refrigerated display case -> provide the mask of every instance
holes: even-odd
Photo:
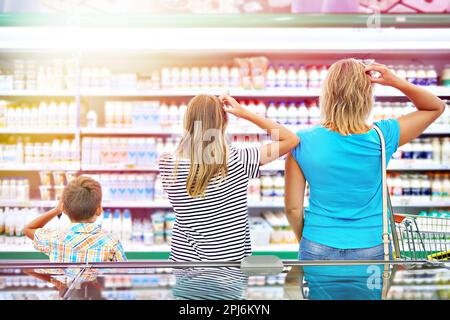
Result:
[[[8,261],[0,264],[0,298],[19,300],[52,299],[79,300],[256,300],[376,300],[387,299],[448,300],[450,296],[450,273],[448,263],[426,263],[419,261],[400,262],[394,261],[386,263],[378,261],[309,261],[283,260],[280,267],[269,264],[247,267],[238,262],[172,262],[155,260],[146,262],[105,263],[82,265],[78,264],[56,264],[32,261]],[[388,277],[382,277],[387,269]]]
[[[79,15],[19,14],[9,13],[0,16],[0,144],[1,209],[9,231],[0,246],[0,259],[44,259],[21,234],[21,227],[27,219],[53,206],[65,183],[77,174],[93,175],[103,184],[104,192],[105,226],[111,225],[115,218],[126,221],[128,238],[122,240],[129,259],[168,259],[173,212],[162,190],[158,176],[157,157],[162,151],[173,150],[180,133],[182,112],[190,98],[198,93],[221,94],[226,90],[250,108],[296,129],[316,124],[321,74],[335,60],[350,56],[378,61],[395,66],[395,71],[410,76],[444,99],[450,99],[450,57],[450,15],[394,14],[380,16],[381,28],[369,28],[366,23],[369,15],[285,14],[255,15],[208,15],[194,16],[133,14],[113,17],[102,14]],[[448,109],[418,140],[399,151],[388,167],[393,201],[397,212],[448,220],[450,204],[450,117]],[[297,259],[298,246],[283,215],[283,164],[281,160],[261,167],[261,178],[251,182],[249,189],[249,210],[254,254],[273,254],[286,259]],[[375,119],[397,116],[412,108],[399,92],[390,88],[376,87]],[[266,87],[257,89],[244,86],[235,58],[267,57]],[[233,143],[262,143],[267,138],[258,128],[236,121],[228,130]],[[52,228],[62,228],[68,223],[64,217],[52,222]],[[188,83],[181,81],[188,70]],[[268,85],[274,79],[275,87]],[[419,80],[412,77],[412,70]]]

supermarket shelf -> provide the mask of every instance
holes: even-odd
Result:
[[[286,97],[299,98],[318,97],[320,94],[320,89],[290,88],[281,88],[254,90],[250,90],[238,88],[212,87],[205,87],[203,88],[178,88],[151,90],[141,89],[143,90],[131,89],[103,89],[99,88],[81,89],[80,95],[92,97],[191,97],[200,94],[220,95],[227,91],[233,96],[246,98],[251,97],[259,98],[270,97]],[[0,90],[0,96],[47,96],[54,97],[73,96],[76,94],[68,91],[17,90]],[[374,93],[378,97],[404,97],[405,95],[395,88],[387,87],[377,86]],[[436,95],[444,97],[450,96],[450,87],[438,86],[424,87],[429,91]]]
[[[0,90],[0,96],[11,97],[66,97],[75,97],[76,95],[76,91],[62,90]]]
[[[450,44],[448,40],[448,28],[435,28],[431,31],[427,28],[387,28],[383,25],[358,28],[345,27],[341,28],[326,27],[322,28],[300,27],[284,28],[281,33],[279,27],[250,27],[237,29],[238,23],[232,27],[204,28],[178,28],[164,27],[152,28],[140,27],[130,28],[120,27],[114,28],[80,27],[42,27],[38,28],[25,26],[0,28],[0,45],[1,51],[63,50],[67,51],[83,49],[84,52],[103,52],[137,50],[141,52],[166,53],[170,51],[182,51],[187,53],[236,52],[291,52],[364,53],[393,52],[397,54],[424,52],[444,52],[450,50]],[[142,39],[152,39],[152,41],[142,41]],[[408,19],[403,14],[403,20]],[[265,20],[260,15],[259,20]],[[238,31],[240,37],[235,37]]]
[[[30,165],[32,164],[22,165],[11,165],[7,164],[1,166],[0,172],[3,171],[79,171],[80,169],[80,164],[65,165],[43,164],[36,164]]]
[[[0,134],[46,134],[63,135],[73,134],[73,135],[77,133],[76,129],[58,128],[54,129],[40,128],[0,128]]]
[[[450,171],[450,164],[436,164],[430,163],[426,164],[416,163],[406,163],[398,161],[391,160],[387,169],[389,171]],[[265,165],[260,168],[261,171],[284,171],[284,160],[277,160]]]
[[[124,171],[133,172],[131,171],[137,172],[135,171],[142,172],[158,172],[159,170],[157,166],[148,167],[142,166],[127,166],[121,165],[117,166],[99,165],[81,165],[81,170],[84,171],[98,171],[107,172]]]
[[[176,128],[169,127],[167,128],[160,128],[156,127],[150,128],[146,127],[140,128],[86,128],[81,128],[80,133],[83,135],[178,135],[182,134],[181,125]]]
[[[101,205],[106,208],[139,208],[162,209],[168,209],[172,208],[169,202],[161,201],[106,201]],[[404,200],[393,199],[393,206],[397,207],[426,208],[443,208],[450,207],[450,200]],[[0,200],[0,207],[36,207],[47,208],[55,206],[58,203],[55,201],[43,201],[39,200],[23,201]],[[280,209],[284,208],[284,201],[248,201],[248,208],[259,209]],[[303,205],[308,206],[307,200]]]
[[[227,13],[209,14],[205,13],[192,18],[192,14],[182,14],[178,13],[162,14],[141,13],[113,14],[84,13],[76,15],[76,21],[72,14],[26,13],[1,13],[0,18],[0,27],[15,26],[27,27],[40,26],[67,26],[68,21],[83,27],[149,27],[200,28],[204,27],[211,28],[224,28],[228,27],[235,28],[264,27],[281,28],[304,27],[349,27],[366,28],[370,15],[361,13],[347,14],[321,13],[300,13],[295,14],[287,13],[257,13],[233,14]],[[381,14],[379,18],[382,26],[399,28],[403,27],[420,26],[434,27],[439,26],[448,26],[450,22],[449,14],[397,14]]]

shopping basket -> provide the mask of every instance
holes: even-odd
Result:
[[[408,260],[419,260],[423,259],[432,260],[450,260],[450,219],[446,218],[423,216],[416,216],[404,214],[394,214],[395,232],[396,238],[392,231],[394,246],[394,250],[396,258]]]

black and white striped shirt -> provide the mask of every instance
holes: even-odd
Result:
[[[176,215],[176,219],[172,235],[171,252],[170,259],[176,261],[239,261],[251,254],[251,244],[248,217],[247,190],[249,179],[258,177],[259,172],[260,152],[259,147],[241,148],[230,147],[228,162],[228,173],[225,179],[220,181],[212,181],[208,184],[204,198],[200,197],[194,198],[189,196],[186,189],[186,182],[189,171],[190,161],[186,159],[179,159],[176,175],[173,174],[175,167],[176,160],[174,156],[164,156],[160,161],[159,167],[164,189],[167,193],[170,202]]]

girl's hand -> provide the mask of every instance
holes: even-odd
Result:
[[[365,67],[365,71],[370,77],[372,83],[377,83],[385,86],[389,86],[396,87],[400,84],[405,80],[397,76],[385,65],[374,62],[370,64]],[[373,71],[379,74],[379,76],[374,76]]]
[[[241,118],[245,118],[247,114],[248,115],[249,111],[243,107],[232,97],[227,94],[224,94],[219,97],[219,100],[222,102],[224,111],[231,114],[236,115],[234,116]]]
[[[61,198],[58,202],[58,204],[55,209],[55,213],[58,213],[58,215],[62,213],[63,211],[63,202]]]

